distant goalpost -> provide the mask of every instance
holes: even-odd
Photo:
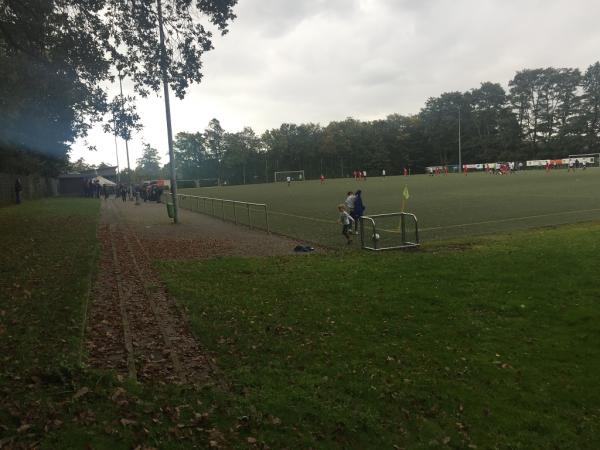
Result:
[[[286,181],[288,176],[290,176],[291,180],[296,181],[304,181],[305,177],[304,170],[298,170],[294,171],[274,171],[274,182],[282,181]]]
[[[583,154],[569,154],[569,160],[578,160],[580,163],[585,161],[587,165],[595,167],[600,167],[600,153],[587,153]]]

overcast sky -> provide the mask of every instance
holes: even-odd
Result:
[[[427,99],[448,91],[467,91],[485,81],[499,82],[505,87],[518,69],[544,67],[577,67],[583,70],[600,58],[600,3],[596,0],[240,0],[235,9],[237,16],[226,36],[215,39],[215,49],[204,56],[204,82],[190,88],[184,101],[171,97],[174,133],[203,131],[212,117],[218,118],[225,129],[233,132],[250,125],[258,133],[286,122],[322,124],[351,117],[363,120],[382,118],[391,113],[416,114]],[[145,141],[157,148],[166,163],[167,145],[163,97],[152,96],[137,103],[144,127],[129,144],[132,169]],[[114,138],[94,128],[86,140],[98,147],[98,152],[89,152],[78,142],[70,156],[73,160],[82,156],[90,163],[116,163]],[[120,166],[126,167],[124,142],[118,141]],[[131,94],[130,87],[125,83],[125,94]]]

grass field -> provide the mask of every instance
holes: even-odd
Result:
[[[96,449],[161,448],[259,448],[370,449],[393,448],[596,449],[600,447],[600,389],[599,311],[597,297],[597,261],[600,248],[600,224],[591,223],[442,242],[415,253],[309,255],[262,259],[219,258],[207,261],[157,262],[160,273],[186,312],[194,333],[215,361],[228,388],[135,384],[107,372],[87,369],[81,344],[89,281],[96,269],[98,201],[90,199],[60,199],[31,202],[0,210],[0,274],[0,448]]]
[[[422,240],[441,239],[576,222],[600,218],[600,168],[572,173],[562,170],[547,174],[543,171],[523,172],[508,176],[492,176],[483,174],[455,175],[432,177],[421,175],[405,177],[370,178],[365,182],[343,179],[327,180],[323,186],[317,181],[295,182],[289,187],[283,183],[179,190],[183,193],[268,204],[270,225],[274,231],[326,245],[341,246],[344,240],[336,223],[337,218],[336,205],[343,202],[347,191],[361,189],[366,207],[365,215],[400,211],[402,191],[405,185],[409,187],[410,197],[406,210],[413,213],[418,217]],[[383,230],[397,231],[398,223],[389,221],[381,223]],[[398,239],[397,233],[382,232],[382,239],[391,242]],[[183,201],[183,206],[197,208],[196,201]],[[257,211],[254,220],[264,227],[264,220]],[[247,221],[245,212],[240,210],[237,217],[241,222]],[[228,207],[225,212],[226,217],[233,219],[232,209]],[[216,204],[215,214],[221,215],[220,205]]]
[[[480,238],[426,252],[374,254],[370,253],[271,259],[225,259],[202,262],[167,262],[160,264],[169,287],[186,308],[194,331],[215,356],[217,363],[232,384],[236,406],[244,418],[240,438],[249,436],[271,448],[420,449],[439,448],[476,449],[600,449],[600,389],[596,386],[600,370],[600,340],[596,274],[600,237],[600,225],[578,225],[550,230],[523,231],[507,236]]]

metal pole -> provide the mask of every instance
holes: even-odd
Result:
[[[401,216],[401,228],[402,240],[402,244],[405,245],[406,243],[406,231],[405,220],[405,216],[403,213]]]
[[[173,220],[176,225],[179,221],[178,212],[176,175],[175,172],[175,159],[173,147],[173,143],[171,119],[169,93],[167,68],[166,65],[166,54],[165,39],[163,27],[162,5],[161,0],[157,0],[160,46],[160,63],[162,75],[162,79],[164,94],[167,129],[170,169],[171,194],[173,203]]]
[[[459,105],[458,110],[458,141],[459,161],[459,174],[462,173],[462,165],[461,144],[461,110]]]
[[[130,189],[131,187],[131,174],[130,161],[128,147],[128,140],[126,137],[125,141],[126,153],[127,158],[128,178],[128,182]],[[122,113],[124,116],[124,101],[122,85],[122,77],[119,69],[119,81],[120,87],[121,103],[121,107]]]
[[[251,214],[250,210],[250,206],[251,205],[247,204],[248,223],[250,229],[252,229]]]
[[[269,225],[268,216],[267,206],[265,204],[264,209],[265,207],[265,212],[266,228],[268,233],[270,233]]]
[[[116,127],[116,120],[113,115],[113,125],[114,129],[115,147],[116,154],[117,170],[117,180],[119,184],[121,180],[120,175],[119,159],[118,152],[117,132]]]

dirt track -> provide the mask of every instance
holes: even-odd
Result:
[[[291,254],[296,243],[291,240],[240,227],[216,219],[181,210],[181,224],[173,225],[167,216],[164,204],[147,203],[139,205],[110,199],[102,202],[99,232],[100,252],[100,270],[93,286],[88,319],[87,345],[90,365],[97,368],[110,369],[136,380],[166,383],[191,383],[196,384],[219,383],[210,359],[193,336],[175,301],[169,296],[151,265],[153,259],[206,258],[231,255],[246,256],[265,256]]]

